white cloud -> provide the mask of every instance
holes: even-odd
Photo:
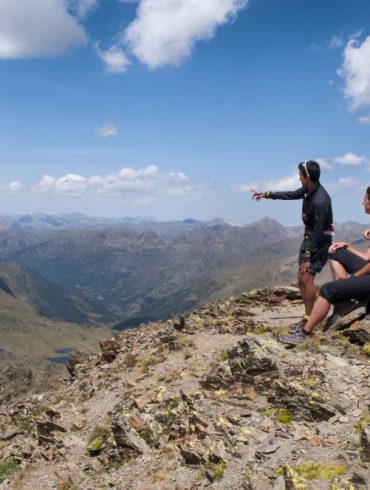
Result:
[[[72,9],[76,11],[78,16],[82,19],[83,19],[93,10],[97,7],[99,0],[70,0],[71,5]]]
[[[329,49],[337,49],[343,46],[343,38],[337,35],[333,35],[331,39],[329,40],[327,44]]]
[[[80,175],[70,174],[57,178],[47,175],[42,177],[33,190],[36,194],[48,194],[76,196],[97,196],[122,199],[139,202],[149,202],[177,198],[188,200],[196,199],[202,197],[209,191],[203,186],[198,185],[193,182],[182,172],[160,172],[157,166],[151,165],[145,168],[137,170],[130,168],[124,168],[115,174],[97,175],[87,178]]]
[[[131,63],[123,51],[121,47],[115,45],[106,50],[101,50],[98,43],[95,44],[95,49],[97,53],[100,58],[105,64],[106,71],[109,73],[122,73],[126,72],[128,67]]]
[[[349,39],[355,39],[361,37],[363,33],[364,29],[358,29],[358,30],[353,32],[348,35]]]
[[[354,110],[370,105],[370,37],[369,35],[362,44],[352,38],[345,47],[343,55],[344,59],[342,67],[337,70],[338,75],[342,77],[345,83],[344,90],[345,97],[350,101],[351,109]]]
[[[73,174],[68,174],[64,176],[57,179],[49,175],[46,175],[42,177],[34,189],[35,193],[39,193],[52,192],[57,194],[78,195],[83,194],[87,187],[87,182],[85,178],[79,175]]]
[[[215,34],[216,30],[219,26],[235,19],[237,13],[247,5],[249,0],[141,0],[138,7],[136,18],[123,33],[123,41],[140,61],[152,69],[165,65],[177,65],[185,58],[189,56],[195,43],[201,40],[210,40]]]
[[[336,165],[337,164],[345,166],[347,165],[350,166],[354,166],[364,164],[366,164],[368,161],[367,157],[363,156],[359,156],[353,153],[350,152],[343,155],[340,155],[334,158],[333,161]]]
[[[328,170],[333,170],[333,167],[326,159],[322,158],[317,158],[316,160],[319,164],[321,168],[321,169]]]
[[[364,115],[366,116],[362,116],[358,117],[358,121],[360,124],[369,125],[370,123],[370,115]]]
[[[348,177],[344,177],[340,178],[337,182],[333,183],[325,183],[324,185],[326,189],[330,192],[336,192],[351,188],[358,187],[360,185],[358,181],[349,175]]]
[[[66,2],[59,0],[0,0],[0,59],[17,59],[34,57],[51,56],[62,54],[73,46],[86,44],[87,37],[83,28],[72,15],[68,14]]]
[[[109,122],[106,123],[106,124],[101,127],[96,129],[96,134],[101,138],[107,138],[112,136],[116,136],[118,135],[118,131],[116,127],[113,123]]]
[[[280,179],[274,181],[254,182],[239,187],[238,190],[244,192],[255,191],[253,190],[262,192],[271,190],[272,191],[285,191],[294,190],[300,188],[302,184],[299,182],[298,172],[292,176],[284,177]]]
[[[22,190],[23,188],[22,184],[20,182],[16,181],[13,181],[8,184],[4,186],[1,186],[1,191],[5,192],[16,193]]]

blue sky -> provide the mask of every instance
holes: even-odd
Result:
[[[219,216],[247,224],[268,215],[287,225],[299,224],[300,202],[252,202],[249,190],[290,189],[298,187],[296,165],[304,159],[318,159],[323,167],[322,181],[333,197],[335,221],[355,220],[366,222],[361,203],[364,190],[370,183],[370,10],[369,0],[160,0],[0,0],[0,205],[2,214],[79,212],[102,216],[150,216],[163,220],[191,217],[205,219]]]

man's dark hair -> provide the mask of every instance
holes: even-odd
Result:
[[[321,172],[319,164],[316,161],[312,160],[307,160],[307,161],[299,163],[298,167],[300,172],[305,176],[310,178],[313,183],[315,183],[319,181]]]
[[[370,199],[370,186],[369,186],[366,191],[366,194],[369,199]]]

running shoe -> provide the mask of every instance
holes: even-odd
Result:
[[[279,341],[285,344],[294,346],[299,344],[310,339],[312,336],[312,334],[308,334],[303,333],[303,328],[289,335],[279,337]]]
[[[307,323],[308,320],[303,317],[302,318],[298,323],[296,323],[292,324],[289,328],[289,333],[294,333],[303,329]]]
[[[327,319],[323,327],[323,332],[325,332],[337,321],[341,318],[345,316],[358,308],[366,305],[366,301],[364,300],[351,299],[344,302],[335,304],[334,307],[333,312]]]

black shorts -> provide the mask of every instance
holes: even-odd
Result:
[[[329,259],[339,262],[349,274],[355,273],[363,267],[368,264],[368,261],[349,251],[345,248],[340,248],[342,249],[338,249],[333,253],[329,253]]]
[[[363,300],[370,297],[370,274],[358,277],[349,277],[345,279],[330,282],[323,285],[320,290],[319,295],[328,301],[333,304],[339,303],[351,299]],[[349,274],[355,273],[369,263],[357,255],[344,248],[342,248],[329,255],[330,260],[338,261]]]
[[[312,254],[310,258],[310,268],[309,270],[310,274],[315,275],[321,271],[325,265],[328,259],[328,249],[331,245],[332,241],[331,237],[321,241],[317,246],[317,251]],[[298,262],[299,266],[303,263],[307,261],[305,254],[308,247],[308,240],[304,239],[300,247]]]
[[[354,299],[361,300],[369,298],[370,294],[370,274],[358,277],[351,277],[344,279],[329,282],[323,285],[320,289],[319,296],[325,298],[329,303],[333,304],[340,303],[347,300]]]

